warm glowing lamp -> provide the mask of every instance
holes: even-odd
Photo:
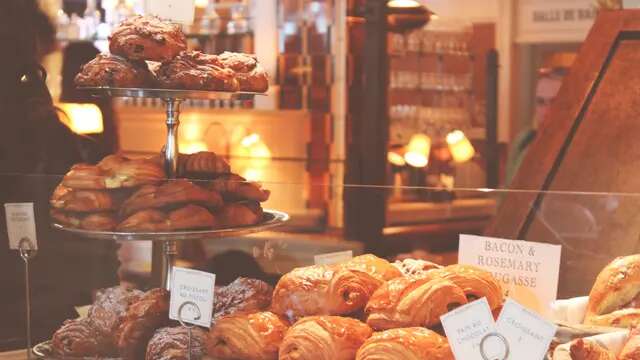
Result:
[[[418,1],[414,0],[391,0],[387,2],[387,26],[390,32],[405,32],[418,29],[426,25],[430,20],[433,13]]]
[[[460,163],[466,162],[472,159],[475,154],[475,150],[473,146],[469,140],[464,133],[460,130],[455,130],[446,135],[446,141],[454,161]]]
[[[199,8],[206,8],[208,6],[209,2],[209,0],[195,0],[195,6]]]
[[[387,158],[389,162],[390,163],[395,166],[401,167],[406,165],[406,162],[403,156],[399,153],[393,150],[392,150],[388,152],[388,156]]]
[[[67,103],[62,103],[58,105],[62,111],[67,115],[68,120],[67,124],[72,131],[78,134],[98,134],[104,132],[103,118],[101,110],[97,105],[93,104]]]
[[[411,138],[407,147],[407,151],[404,155],[404,161],[411,166],[420,168],[427,166],[431,149],[431,138],[424,134],[414,134]]]
[[[233,156],[240,158],[236,161],[237,167],[241,169],[241,172],[245,178],[256,181],[262,178],[264,173],[263,169],[267,168],[271,161],[272,155],[271,151],[261,138],[258,133],[251,133],[243,137],[233,146],[232,151]]]
[[[192,154],[204,151],[208,151],[208,145],[203,141],[193,140],[195,141],[187,141],[183,143],[181,143],[179,149],[180,149],[180,153],[188,154]]]
[[[417,1],[415,0],[391,0],[387,2],[387,6],[391,8],[415,8],[423,6]]]

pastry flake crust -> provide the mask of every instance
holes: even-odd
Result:
[[[572,360],[616,360],[615,355],[608,350],[597,343],[593,341],[590,341],[580,338],[571,342],[569,351]]]
[[[204,189],[187,180],[179,179],[181,180],[173,180],[159,186],[149,185],[141,188],[128,199],[124,203],[121,209],[122,216],[129,216],[141,210],[154,209],[161,209],[167,207],[179,207],[185,204],[195,204],[211,208],[219,208],[223,203],[221,196],[216,192]]]
[[[157,232],[185,230],[210,229],[216,227],[216,219],[207,209],[200,206],[190,204],[180,208],[169,212],[153,209],[140,210],[127,218],[116,227],[120,231],[143,232]]]
[[[66,212],[55,209],[50,209],[50,216],[58,223],[73,228],[98,231],[107,231],[114,230],[118,224],[117,219],[114,213],[107,212],[95,213],[80,213]]]
[[[114,210],[119,205],[111,193],[105,191],[93,190],[75,190],[60,184],[55,189],[50,199],[50,204],[53,208],[65,211],[82,212],[96,212]]]
[[[294,324],[287,332],[280,346],[279,360],[350,360],[354,359],[357,351],[372,334],[372,328],[356,319],[334,316],[313,316],[302,319]]]
[[[65,321],[61,328],[56,331],[52,337],[52,348],[54,353],[64,358],[77,358],[103,356],[107,356],[112,354],[110,344],[107,338],[102,337],[95,326],[92,321],[86,318]]]
[[[272,312],[259,312],[255,313],[245,313],[228,316],[219,320],[209,333],[208,342],[208,353],[215,358],[223,360],[227,359],[260,360],[277,360],[279,347],[288,328],[287,322]]]
[[[452,282],[463,290],[469,302],[473,301],[482,297],[486,297],[492,311],[503,305],[504,299],[502,288],[499,282],[495,279],[491,273],[482,269],[469,265],[456,264],[448,266],[442,269],[431,270],[423,274],[424,278],[443,278]]]
[[[356,356],[356,360],[422,360],[426,359],[433,360],[454,360],[454,358],[449,345],[447,339],[428,329],[417,327],[411,328],[401,328],[389,330],[373,334],[363,345],[358,351]]]
[[[157,80],[161,87],[171,89],[180,89],[235,92],[239,90],[239,84],[234,72],[223,65],[217,56],[203,53],[198,51],[184,51],[170,61],[163,63],[157,71]]]
[[[213,311],[212,322],[214,324],[221,318],[234,314],[256,312],[266,310],[270,307],[273,291],[273,287],[261,280],[245,278],[240,277],[231,283],[225,286],[218,288],[215,293],[215,299]]]
[[[258,62],[255,55],[231,52],[224,52],[218,56],[221,63],[226,67],[234,71],[239,83],[239,90],[250,92],[266,92],[269,87],[269,81],[267,73]]]
[[[86,87],[107,87],[130,88],[142,88],[151,86],[154,82],[153,74],[149,70],[146,63],[130,61],[117,55],[99,54],[94,59],[83,65],[74,80],[75,86]]]
[[[198,360],[203,359],[206,355],[206,346],[207,332],[199,327],[194,327],[191,331],[191,352],[189,355],[189,331],[185,328],[180,326],[178,327],[167,327],[158,329],[148,343],[145,360]]]
[[[119,55],[131,60],[144,60],[164,62],[169,61],[186,49],[186,38],[179,25],[163,20],[153,16],[135,16],[121,22],[113,31],[109,39],[109,44],[110,52],[114,54]]]
[[[147,159],[130,159],[120,156],[112,155],[107,157],[96,165],[82,164],[75,164],[63,178],[62,183],[65,186],[73,189],[94,190],[129,188],[145,185],[157,184],[166,179],[164,171],[160,165]]]

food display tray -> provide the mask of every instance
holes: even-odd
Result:
[[[53,352],[51,340],[47,340],[34,346],[32,350],[33,354],[40,359],[55,360],[96,360],[96,357],[62,357],[57,355]],[[122,358],[104,357],[100,357],[100,360],[122,360]]]
[[[263,231],[282,225],[289,220],[289,215],[283,212],[264,209],[262,221],[254,225],[231,228],[206,230],[177,231],[173,232],[124,232],[102,231],[96,231],[73,228],[55,223],[51,223],[53,228],[71,233],[91,239],[98,240],[135,241],[176,241],[199,240],[208,240],[246,235]]]
[[[205,91],[197,90],[163,89],[145,88],[127,88],[105,87],[77,87],[78,90],[87,92],[96,97],[118,97],[141,98],[181,99],[227,100],[251,100],[257,95],[266,95],[262,93],[244,92]]]

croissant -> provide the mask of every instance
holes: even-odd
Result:
[[[183,207],[167,213],[157,210],[151,209],[139,211],[126,219],[118,226],[118,230],[123,231],[141,232],[148,231],[161,231],[184,230],[213,228],[217,223],[215,217],[206,209],[200,206],[190,204]]]
[[[442,269],[431,270],[422,275],[426,278],[443,278],[451,281],[463,290],[466,295],[468,303],[485,296],[492,310],[499,308],[503,303],[503,293],[500,283],[494,278],[490,272],[481,269],[473,266],[457,264],[448,266]]]
[[[110,346],[115,352],[116,342],[114,334],[122,323],[130,306],[139,300],[143,294],[140,290],[132,290],[117,286],[100,291],[96,297],[96,300],[89,310],[88,317],[92,322],[100,335],[108,340]]]
[[[462,289],[449,280],[437,278],[433,279],[403,277],[394,279],[382,285],[373,295],[366,306],[367,324],[376,330],[383,330],[395,328],[417,326],[432,327],[440,323],[440,316],[458,307],[467,303],[467,299]]]
[[[229,228],[247,226],[258,223],[263,217],[263,210],[260,204],[256,202],[244,202],[242,203],[233,203],[225,204],[219,211],[215,212],[219,222],[218,225],[222,228]]]
[[[627,340],[618,356],[618,360],[635,360],[640,359],[640,328],[634,328],[630,333]],[[614,359],[613,357],[610,359]]]
[[[92,321],[86,318],[69,320],[65,321],[61,328],[54,333],[52,337],[52,348],[54,353],[64,358],[69,357],[74,357],[78,358],[85,357],[106,356],[111,355],[111,351],[110,342],[105,338],[101,336]]]
[[[363,271],[381,281],[387,281],[402,276],[402,272],[396,267],[387,261],[371,254],[367,254],[355,257],[347,262],[340,264],[343,268],[351,270]]]
[[[60,224],[74,228],[79,228],[88,230],[105,231],[113,230],[117,225],[116,216],[112,213],[93,213],[87,214],[66,212],[54,209],[50,209],[50,217]]]
[[[180,154],[178,158],[178,173],[182,176],[190,177],[194,175],[198,178],[198,175],[205,175],[209,178],[213,177],[219,174],[224,174],[229,173],[230,167],[226,160],[212,152],[200,152],[192,154]]]
[[[383,281],[365,272],[357,270],[350,270],[346,267],[340,266],[316,266],[297,268],[281,277],[275,288],[272,303],[272,311],[293,320],[304,316],[317,315],[341,315],[350,314],[363,309],[373,292],[381,285]]]
[[[278,360],[278,349],[288,327],[286,322],[275,314],[270,312],[259,312],[250,314],[240,314],[228,316],[219,320],[209,333],[207,345],[208,353],[216,359],[268,360]]]
[[[640,254],[616,258],[602,270],[596,279],[590,294],[584,324],[619,327],[628,327],[640,325]]]
[[[54,208],[67,211],[80,212],[93,212],[106,211],[115,209],[117,205],[111,194],[105,191],[91,190],[75,190],[61,184],[56,187],[50,199],[50,205]]]
[[[189,203],[214,208],[222,206],[222,199],[217,192],[206,190],[187,180],[174,180],[160,186],[155,186],[151,185],[143,187],[131,196],[123,205],[121,211],[124,216],[128,216],[140,210],[153,209],[157,209],[165,207],[175,207]]]
[[[226,316],[238,313],[258,312],[268,309],[270,305],[273,292],[273,287],[260,280],[239,277],[228,285],[221,287],[215,291],[215,300],[213,310],[212,322],[215,324],[217,320]]]
[[[605,348],[601,346],[595,342],[586,340],[580,338],[573,341],[570,346],[570,354],[572,360],[616,360],[615,355]],[[636,358],[628,358],[631,359],[638,359]]]
[[[455,360],[449,345],[445,338],[430,330],[418,327],[411,328],[403,328],[388,330],[382,332],[376,333],[366,341],[358,351],[355,360]]]
[[[360,347],[372,334],[371,328],[365,324],[355,319],[333,316],[315,316],[301,319],[287,331],[280,347],[278,360],[352,360]]]
[[[263,189],[259,183],[246,181],[246,179],[236,174],[227,174],[218,177],[209,184],[210,188],[222,194],[225,200],[235,201],[244,200],[250,200],[262,202],[267,201],[270,195],[270,191]]]
[[[206,349],[205,345],[207,336],[207,332],[198,327],[194,327],[191,331],[191,350],[189,355],[189,334],[188,329],[181,327],[167,327],[157,330],[148,343],[145,360],[199,360],[204,358],[206,354]]]
[[[157,288],[147,292],[136,302],[130,306],[123,320],[115,334],[116,339],[119,352],[122,358],[128,360],[134,360],[144,359],[147,345],[149,341],[157,329],[167,325],[168,321],[169,301],[168,292],[164,289]]]

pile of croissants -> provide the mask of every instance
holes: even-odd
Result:
[[[194,154],[180,154],[178,158],[178,179],[167,180],[160,156],[140,159],[130,159],[121,155],[109,155],[96,165],[75,164],[54,191],[50,199],[50,215],[55,222],[66,227],[97,231],[146,232],[166,232],[186,230],[217,229],[245,226],[256,224],[264,218],[260,203],[269,199],[270,192],[257,183],[248,181],[230,171],[228,163],[222,158],[211,152],[202,152]]]
[[[453,265],[444,268],[429,262],[409,259],[393,264],[373,255],[363,255],[341,264],[297,268],[284,275],[273,288],[260,280],[240,278],[228,285],[216,288],[211,330],[196,328],[192,331],[191,359],[284,360],[324,359],[328,360],[419,359],[454,360],[446,337],[441,336],[440,316],[472,300],[486,297],[492,309],[497,312],[502,307],[503,297],[500,285],[489,273],[471,266]],[[125,359],[187,359],[188,338],[186,329],[168,320],[168,292],[157,288],[146,293],[114,287],[100,293],[86,318],[67,321],[52,337],[53,352],[62,357],[97,356],[119,356]]]

